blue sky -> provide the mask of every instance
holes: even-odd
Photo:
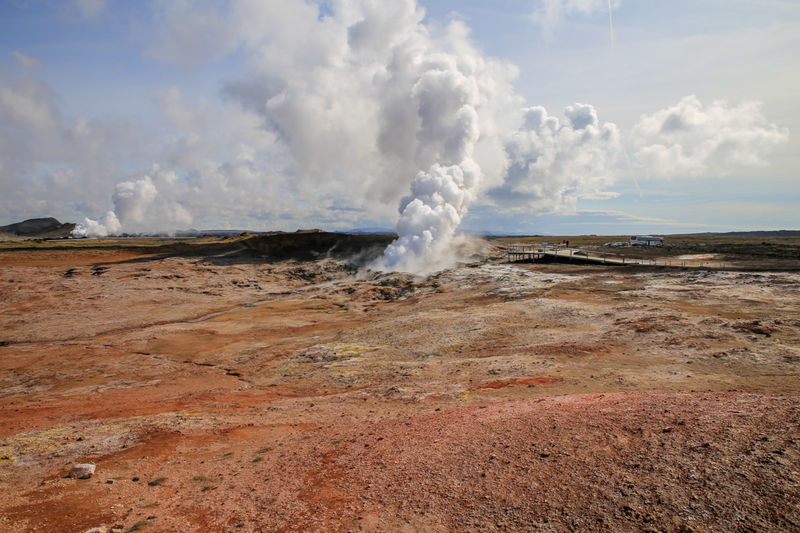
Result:
[[[243,227],[265,230],[316,226],[337,229],[365,226],[393,227],[416,174],[436,159],[420,139],[430,140],[419,103],[396,81],[383,88],[370,86],[375,74],[400,68],[390,62],[409,50],[428,61],[446,54],[456,65],[481,64],[467,75],[483,92],[474,101],[481,132],[473,158],[482,168],[481,182],[467,187],[460,229],[479,232],[593,234],[668,233],[800,228],[800,140],[800,72],[796,51],[800,42],[800,4],[793,1],[612,1],[613,41],[607,0],[422,1],[393,16],[382,16],[392,3],[334,1],[324,5],[277,0],[268,2],[134,2],[91,0],[60,2],[23,0],[0,3],[0,225],[36,215],[77,221],[114,212],[125,230]],[[525,129],[522,110],[538,105],[558,121],[558,130]],[[359,22],[376,53],[372,58],[345,46]],[[563,113],[578,102],[593,122],[584,130]],[[421,116],[422,126],[395,127],[383,117]],[[388,99],[385,93],[395,87],[400,94]],[[399,162],[399,153],[414,155]]]

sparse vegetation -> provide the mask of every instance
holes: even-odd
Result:
[[[142,527],[148,525],[148,521],[138,521],[125,531],[125,533],[132,533],[139,530]]]
[[[162,484],[168,478],[164,477],[158,477],[148,482],[149,487],[150,486],[158,486]]]

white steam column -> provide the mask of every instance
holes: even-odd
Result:
[[[426,171],[419,171],[411,185],[411,194],[403,199],[400,206],[400,218],[397,224],[398,239],[388,246],[383,257],[371,266],[381,270],[394,270],[426,274],[452,264],[451,244],[456,231],[476,195],[482,179],[481,168],[472,158],[475,145],[480,135],[477,109],[480,96],[476,79],[459,70],[456,61],[443,59],[432,63],[432,68],[423,72],[412,91],[417,103],[422,126],[416,137],[422,141],[420,150],[436,150],[436,162]]]

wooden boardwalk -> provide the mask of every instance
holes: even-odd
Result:
[[[698,265],[691,262],[672,259],[645,259],[627,258],[623,255],[588,252],[580,249],[560,246],[516,245],[512,244],[507,247],[508,263],[523,262],[543,262],[550,261],[621,266],[642,266],[685,267],[725,268],[725,263],[717,261],[704,262]]]
[[[508,262],[530,262],[539,260],[543,258],[545,254],[545,248],[535,246],[519,245],[509,245],[507,248]]]
[[[512,245],[507,248],[508,262],[533,262],[553,260],[569,261],[570,262],[615,265],[629,265],[638,264],[636,260],[623,257],[588,253],[579,249],[560,246],[550,246]]]

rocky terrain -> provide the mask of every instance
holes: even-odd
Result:
[[[502,263],[501,244],[482,249],[483,258],[425,278],[372,272],[352,263],[350,252],[292,259],[291,246],[226,242],[217,246],[25,248],[0,250],[0,486],[0,530],[5,531],[217,531],[800,531],[800,273],[793,271],[738,271]],[[76,462],[97,465],[88,480],[68,477]]]

